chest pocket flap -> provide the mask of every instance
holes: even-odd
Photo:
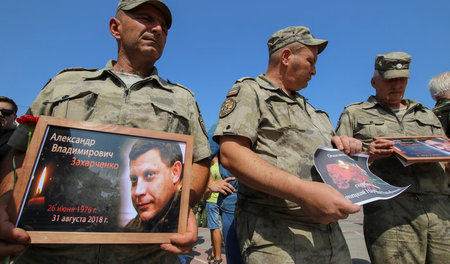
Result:
[[[361,126],[374,125],[382,125],[386,122],[385,121],[383,118],[377,117],[362,117],[357,119],[357,124]]]
[[[439,121],[433,116],[434,114],[429,113],[421,111],[417,111],[419,112],[416,112],[415,118],[420,125],[427,126],[431,126],[435,128],[439,128],[441,125]]]
[[[159,128],[158,130],[161,130],[169,132],[176,133],[188,134],[190,130],[189,119],[189,115],[187,109],[185,109],[178,104],[170,106],[166,104],[159,102],[152,102],[153,109]],[[160,129],[164,127],[166,129]]]
[[[49,101],[45,103],[46,107],[45,112],[43,114],[61,117],[77,120],[87,120],[91,116],[94,111],[98,98],[98,94],[94,93],[88,90],[76,93],[64,95],[58,98]]]

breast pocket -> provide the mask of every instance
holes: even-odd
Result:
[[[187,110],[182,108],[173,106],[169,107],[168,105],[153,102],[152,105],[156,117],[155,124],[159,128],[153,128],[160,130],[173,133],[185,134],[189,134],[190,132],[189,116]]]
[[[378,137],[385,136],[384,128],[385,120],[380,118],[362,118],[357,120],[357,128],[354,134],[355,138],[362,140],[366,140],[374,138],[374,137]]]
[[[440,129],[441,127],[440,123],[429,114],[419,112],[415,115],[415,119],[414,120],[410,120],[406,123],[407,129],[407,133],[412,135],[419,136],[432,135],[439,134]]]
[[[47,106],[49,109],[50,115],[55,116],[62,117],[75,120],[87,120],[91,117],[94,112],[98,98],[98,94],[94,93],[90,91],[86,91],[71,95],[66,95],[59,99],[47,102]]]

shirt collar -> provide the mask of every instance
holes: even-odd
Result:
[[[106,76],[113,76],[113,78],[117,78],[113,73],[113,64],[117,61],[111,60],[109,60],[103,69],[98,70],[94,72],[90,75],[86,77],[85,78],[86,81],[91,80],[96,80],[106,78]],[[158,82],[161,87],[167,90],[173,91],[174,87],[168,82],[164,80],[158,75],[158,71],[156,67],[153,67],[151,74],[147,77],[142,80],[143,81],[149,81],[154,80]]]
[[[374,107],[377,105],[378,105],[383,108],[387,108],[378,102],[374,95],[371,95],[366,101],[362,103],[362,108],[365,109],[369,109]],[[407,106],[406,109],[413,108],[418,106],[422,106],[421,104],[415,101],[408,99],[402,99],[402,104],[406,105]]]
[[[297,92],[294,92],[294,98],[292,98],[286,94],[283,90],[268,79],[267,78],[264,74],[260,74],[256,79],[257,83],[263,88],[270,91],[274,94],[278,95],[280,98],[284,98],[284,100],[289,102],[293,102],[297,101],[298,102],[303,101],[307,101],[306,100],[302,95]]]

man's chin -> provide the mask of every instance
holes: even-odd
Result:
[[[156,213],[152,213],[144,212],[145,213],[140,213],[139,216],[141,220],[141,221],[145,222],[149,221],[155,217]]]

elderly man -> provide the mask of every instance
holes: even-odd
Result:
[[[328,41],[314,38],[309,29],[301,26],[283,28],[268,39],[269,57],[269,64],[266,72],[255,79],[247,77],[238,80],[229,92],[220,112],[220,117],[214,137],[215,141],[220,141],[220,150],[223,166],[236,176],[240,182],[235,220],[237,233],[244,263],[351,263],[348,247],[336,220],[347,218],[349,214],[359,211],[360,207],[353,204],[332,187],[323,183],[313,164],[313,154],[318,146],[332,147],[333,145],[349,154],[353,154],[361,150],[361,142],[344,136],[340,137],[334,136],[334,130],[326,113],[312,107],[297,91],[305,88],[312,76],[316,74],[315,64],[318,56],[326,47]]]
[[[18,108],[15,102],[11,99],[7,97],[0,96],[0,114],[1,112],[0,119],[0,162],[4,155],[8,152],[9,148],[6,144],[14,131],[16,127],[16,123],[15,121],[17,117],[17,112]]]
[[[440,120],[447,137],[450,137],[450,72],[445,72],[435,76],[430,80],[428,84],[430,93],[432,98],[436,101],[436,106],[432,109],[435,114]]]
[[[401,163],[393,154],[393,141],[378,139],[374,141],[374,137],[380,137],[387,136],[392,137],[445,135],[439,121],[431,111],[417,102],[403,98],[410,74],[409,70],[411,56],[403,52],[393,52],[377,55],[375,59],[375,71],[370,83],[375,90],[375,96],[370,96],[369,100],[347,106],[341,116],[337,128],[337,134],[351,136],[363,141],[363,150],[369,151],[371,163],[371,171],[388,183],[398,186],[411,186],[404,192],[391,200],[379,201],[364,205],[364,232],[366,244],[372,263],[447,263],[450,258],[450,189],[442,166],[439,162],[419,163],[404,167]]]
[[[160,0],[121,0],[118,5],[116,16],[109,21],[109,28],[112,35],[117,41],[118,47],[117,61],[109,61],[104,69],[98,70],[88,70],[81,68],[64,69],[51,82],[45,86],[27,113],[35,116],[46,115],[78,120],[82,120],[177,133],[193,135],[194,139],[191,206],[193,205],[203,192],[207,181],[210,150],[202,119],[192,93],[186,87],[166,81],[160,77],[154,65],[161,56],[166,42],[168,31],[171,26],[172,18],[169,8]],[[31,245],[22,253],[15,263],[109,263],[178,263],[178,258],[175,254],[188,253],[197,238],[197,230],[194,214],[190,211],[188,222],[188,232],[182,235],[174,235],[171,239],[172,244],[150,245]],[[20,253],[24,248],[23,244],[29,243],[29,236],[24,230],[17,228],[7,220],[6,207],[11,195],[7,193],[0,197],[0,256]],[[11,158],[14,153],[18,164],[22,160],[27,146],[26,129],[19,127],[9,141],[15,152],[6,157],[1,167],[1,175],[7,175],[11,178]],[[0,190],[5,191],[12,186],[11,180],[2,182]]]

